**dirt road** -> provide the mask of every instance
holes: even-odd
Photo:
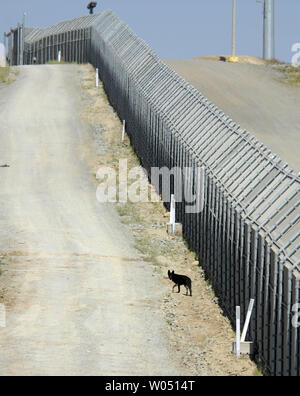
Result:
[[[97,202],[95,182],[85,159],[84,151],[89,145],[89,133],[80,118],[80,99],[81,91],[78,67],[72,65],[23,67],[16,82],[0,89],[0,165],[7,164],[7,168],[0,168],[0,256],[3,274],[0,278],[0,302],[5,304],[7,312],[7,328],[0,328],[0,375],[169,375],[186,374],[175,366],[168,352],[164,335],[164,322],[156,306],[161,296],[151,269],[142,261],[132,246],[132,241],[113,208]]]
[[[277,154],[297,172],[300,172],[299,140],[300,136],[300,87],[290,86],[281,81],[282,75],[268,67],[244,64],[236,64],[204,60],[174,60],[170,59],[165,62],[188,81],[236,122]]]

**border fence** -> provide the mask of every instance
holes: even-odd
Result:
[[[185,213],[186,202],[176,202],[177,222],[182,223],[184,236],[198,256],[200,262],[211,282],[225,312],[234,323],[236,306],[241,306],[241,320],[245,320],[250,299],[255,299],[254,313],[250,326],[250,338],[255,344],[257,357],[269,375],[300,376],[300,317],[296,320],[300,304],[300,177],[288,165],[228,117],[198,91],[160,60],[144,41],[139,38],[110,10],[102,13],[62,23],[46,30],[35,29],[25,36],[24,63],[32,65],[34,56],[40,64],[57,58],[59,50],[66,61],[91,62],[99,71],[110,101],[122,120],[126,120],[127,130],[132,143],[149,175],[152,167],[184,168],[189,167],[194,170],[185,176],[184,184],[192,186],[195,193],[199,192],[198,167],[205,168],[204,194],[205,202],[203,210],[197,214]]]
[[[17,28],[13,29],[8,33],[4,33],[4,43],[6,47],[7,45],[7,60],[8,64],[12,66],[15,65],[22,65],[24,62],[23,58],[24,50],[24,25],[18,24]],[[7,39],[7,43],[6,45],[6,41]]]

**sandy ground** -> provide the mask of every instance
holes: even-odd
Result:
[[[145,204],[99,204],[96,199],[97,182],[95,175],[100,166],[117,167],[119,158],[127,158],[131,167],[140,165],[127,138],[121,143],[121,122],[108,102],[102,86],[95,88],[95,70],[90,66],[53,65],[21,68],[16,83],[0,88],[0,165],[10,165],[0,169],[1,184],[0,203],[0,304],[5,304],[7,315],[7,328],[0,328],[0,375],[209,375],[252,376],[256,367],[246,356],[238,360],[231,352],[231,344],[235,336],[228,319],[223,316],[213,292],[192,252],[190,252],[181,237],[171,238],[166,234],[167,215],[162,202]],[[193,282],[193,298],[172,292],[172,284],[167,277],[168,268],[189,275]]]
[[[0,303],[4,303],[7,311],[7,328],[0,328],[0,375],[166,375],[187,374],[170,355],[165,334],[166,325],[160,307],[163,290],[157,286],[157,276],[142,259],[133,245],[133,239],[122,224],[114,207],[97,203],[95,182],[86,158],[96,155],[92,146],[93,135],[88,123],[81,122],[82,100],[80,72],[78,65],[22,67],[16,83],[0,89],[0,162],[10,167],[0,168],[1,187],[0,194],[0,255],[2,274],[0,281]]]
[[[268,67],[245,64],[237,64],[218,62],[211,60],[175,60],[169,59],[164,61],[200,91],[204,95],[243,128],[247,130],[283,159],[295,172],[300,172],[300,158],[299,154],[300,132],[300,88],[287,85],[282,82],[282,74]]]
[[[157,287],[161,289],[164,297],[157,301],[163,314],[167,329],[166,333],[168,347],[172,357],[189,375],[208,376],[249,376],[261,374],[247,356],[237,359],[231,352],[232,345],[235,335],[228,320],[223,313],[218,305],[218,301],[197,260],[194,253],[190,251],[181,236],[172,237],[167,234],[166,227],[170,216],[166,211],[162,202],[156,194],[157,202],[139,203],[115,203],[122,222],[126,227],[128,234],[133,235],[135,247],[151,268],[156,279]],[[93,131],[95,151],[99,154],[89,163],[95,175],[100,167],[112,167],[118,172],[120,158],[128,160],[128,170],[140,166],[140,162],[132,149],[128,136],[121,142],[122,125],[118,117],[112,110],[101,84],[99,88],[95,88],[95,70],[90,66],[81,66],[83,94],[85,106],[82,113],[83,119],[88,120]],[[167,273],[168,269],[173,269],[178,273],[188,275],[193,281],[193,297],[185,297],[185,290],[181,289],[181,293],[172,292],[172,283],[168,278]],[[153,188],[149,184],[148,189],[153,195]],[[93,156],[88,155],[87,160]]]

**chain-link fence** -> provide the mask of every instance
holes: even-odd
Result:
[[[297,308],[300,303],[300,232],[299,219],[300,177],[261,143],[235,123],[200,93],[161,61],[150,48],[109,10],[100,14],[63,23],[44,31],[33,31],[25,40],[25,63],[33,63],[34,56],[39,64],[56,59],[59,50],[66,61],[90,62],[99,69],[108,97],[121,118],[126,120],[127,130],[133,145],[145,168],[150,173],[152,167],[184,168],[189,167],[194,170],[186,175],[183,185],[191,185],[195,194],[200,190],[197,168],[205,168],[204,193],[206,202],[203,209],[199,214],[185,213],[186,202],[177,202],[177,221],[182,223],[184,236],[198,256],[201,265],[208,275],[219,298],[220,304],[234,323],[235,317],[235,306],[241,306],[241,317],[245,320],[248,304],[251,298],[255,299],[255,308],[250,327],[250,337],[256,345],[256,354],[270,375],[300,375],[300,344]]]

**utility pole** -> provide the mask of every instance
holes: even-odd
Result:
[[[263,58],[267,60],[269,60],[275,58],[275,39],[274,16],[274,0],[256,0],[259,2],[263,3],[264,11],[264,27],[263,50]]]
[[[239,59],[236,55],[236,24],[237,6],[237,0],[233,0],[232,20],[232,51],[231,56],[227,59],[229,62],[233,62],[235,63],[239,61]]]
[[[232,57],[236,57],[236,12],[237,4],[236,0],[233,0],[233,4],[232,21]]]
[[[275,58],[274,27],[274,0],[265,0],[264,9],[264,58],[269,60]]]

